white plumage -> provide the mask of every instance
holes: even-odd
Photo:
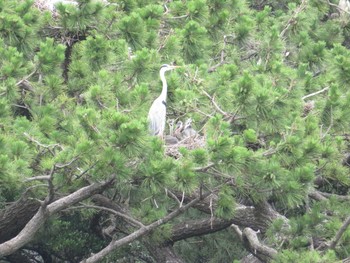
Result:
[[[148,114],[149,128],[150,134],[153,135],[163,137],[166,121],[166,110],[167,88],[167,83],[165,77],[165,72],[174,69],[178,67],[179,66],[173,66],[165,64],[161,67],[160,72],[160,77],[163,85],[161,94],[160,95],[152,104]]]

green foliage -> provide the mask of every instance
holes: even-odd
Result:
[[[233,217],[235,212],[235,201],[234,196],[233,198],[234,193],[231,188],[227,187],[223,187],[220,192],[219,194],[218,205],[217,209],[215,211],[216,216],[226,219],[229,219]]]
[[[190,63],[200,63],[199,59],[202,59],[206,57],[206,49],[207,43],[205,37],[207,32],[205,28],[195,21],[191,21],[186,24],[181,32],[179,32],[182,40],[182,49],[183,55],[185,59],[185,62]]]
[[[79,0],[77,4],[57,3],[55,12],[39,10],[32,1],[0,0],[0,205],[14,201],[28,189],[37,189],[30,194],[38,200],[47,194],[47,187],[30,177],[48,175],[52,171],[56,197],[65,196],[92,182],[100,182],[116,174],[115,187],[102,193],[130,211],[130,215],[147,224],[162,218],[199,193],[209,192],[217,197],[210,216],[232,220],[236,206],[241,200],[254,206],[261,202],[270,202],[276,211],[289,219],[290,227],[286,229],[282,221],[275,222],[266,233],[269,243],[279,250],[275,262],[334,262],[346,257],[350,248],[350,233],[346,231],[335,249],[324,253],[308,250],[310,238],[332,239],[349,213],[348,206],[335,198],[320,202],[310,195],[317,190],[330,194],[347,195],[350,189],[349,170],[343,159],[349,152],[350,94],[348,86],[350,80],[349,22],[346,16],[335,17],[336,8],[325,1],[268,1],[224,0],[154,1],[129,0],[104,2],[89,0]],[[35,241],[41,247],[65,261],[79,261],[105,246],[106,237],[97,237],[88,225],[96,219],[96,213],[77,211],[73,213],[66,211],[49,221]],[[198,134],[191,142],[185,141],[171,148],[159,138],[148,136],[147,114],[152,102],[160,94],[159,65],[174,62],[182,67],[166,74],[168,85],[167,118],[184,121],[190,117]],[[231,262],[243,256],[243,248],[231,233],[221,231],[213,235],[176,242],[173,248],[188,262]],[[192,209],[146,237],[162,245],[171,239],[173,225],[187,221],[204,219],[204,213]],[[131,254],[149,254],[140,240],[113,253],[108,260],[118,262]],[[122,238],[135,228],[119,224],[113,238]],[[98,213],[102,222],[109,221],[105,213]],[[282,242],[277,232],[286,237]]]
[[[307,263],[309,262],[316,263],[336,262],[336,257],[335,253],[331,251],[323,255],[316,251],[309,251],[301,253],[296,253],[292,251],[289,251],[285,250],[278,256],[279,257],[272,262],[296,262]]]

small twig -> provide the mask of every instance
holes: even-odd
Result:
[[[211,214],[211,222],[212,222],[214,218],[213,205],[213,200],[212,195],[210,198],[209,207]]]
[[[159,207],[155,198],[152,199],[157,209],[159,208]]]
[[[175,17],[169,17],[166,19],[176,19],[187,18],[188,16],[188,14],[184,14],[186,15],[183,15]]]
[[[228,37],[233,37],[234,40],[234,35],[224,35],[224,44],[222,49],[220,53],[220,60],[218,64],[217,62],[217,64],[213,66],[208,69],[208,73],[211,73],[215,71],[216,69],[217,68],[225,63],[225,50],[227,43],[230,43],[227,40]]]
[[[78,160],[78,157],[73,158],[70,162],[63,164],[56,164],[55,167],[60,168],[64,168],[70,166],[71,164],[77,160]]]
[[[10,104],[13,106],[26,109],[29,110],[29,107],[25,105],[14,104]]]
[[[37,69],[36,69],[27,76],[18,82],[17,81],[16,86],[18,86],[28,79],[32,76],[37,72]]]
[[[174,193],[172,193],[169,189],[165,188],[167,194],[169,194],[179,205],[181,208],[181,202]]]
[[[323,89],[313,93],[307,95],[302,97],[302,100],[306,100],[305,99],[316,95],[328,90],[329,88],[329,86],[328,86],[324,88]]]
[[[78,175],[75,177],[78,179],[82,177],[84,175],[90,170],[95,167],[98,162],[98,161],[96,162],[84,171],[78,167],[77,166],[78,171],[82,172]]]
[[[182,207],[185,197],[185,193],[183,190],[182,194],[182,198],[180,203],[180,207]]]
[[[29,139],[29,141],[30,141],[35,143],[41,147],[45,148],[49,148],[54,147],[52,148],[58,147],[62,149],[63,151],[63,147],[59,144],[43,144],[39,142],[39,141],[35,139],[27,133],[26,132],[22,133],[25,134],[23,135]]]
[[[123,213],[116,211],[112,209],[100,206],[81,204],[83,205],[68,208],[65,210],[80,209],[80,208],[95,209],[102,210],[110,212],[117,216],[121,217],[125,219],[129,222],[138,227],[144,227],[144,225],[139,221]]]
[[[212,97],[204,90],[201,91],[211,100],[211,101],[214,106],[222,115],[226,116],[230,115],[229,114],[222,110],[216,103],[213,97]]]
[[[216,165],[213,163],[208,164],[207,166],[194,168],[194,171],[199,172],[204,172],[213,167],[214,166]]]

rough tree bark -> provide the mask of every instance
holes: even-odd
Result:
[[[34,215],[37,211],[40,206],[40,202],[33,199],[29,199],[27,195],[25,195],[16,202],[9,206],[4,209],[0,210],[0,244],[12,238],[17,235]]]
[[[49,217],[58,212],[74,204],[86,199],[95,194],[100,192],[109,186],[114,182],[114,178],[102,183],[95,183],[85,187],[81,188],[69,195],[59,199],[49,204],[43,202],[35,214],[29,221],[21,231],[20,233],[11,239],[1,244],[0,245],[0,256],[5,256],[9,255],[13,253],[31,241],[36,233]]]

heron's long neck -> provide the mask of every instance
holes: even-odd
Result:
[[[162,100],[166,102],[167,92],[167,84],[164,74],[164,72],[161,72],[160,75],[161,80],[163,85],[162,87],[162,91],[160,97]]]

